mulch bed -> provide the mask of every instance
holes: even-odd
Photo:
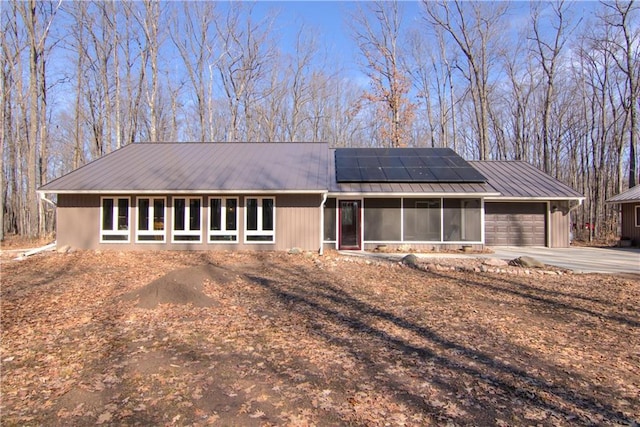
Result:
[[[606,275],[541,275],[521,276],[465,271],[423,271],[391,263],[349,258],[331,252],[324,257],[275,253],[146,252],[134,253],[80,251],[68,254],[46,253],[18,262],[2,262],[2,349],[1,415],[3,425],[416,425],[633,425],[640,421],[640,279]]]

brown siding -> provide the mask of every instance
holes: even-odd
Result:
[[[84,195],[60,194],[58,198],[56,237],[58,247],[67,246],[83,249],[96,249],[99,245],[100,197],[97,195]]]
[[[238,244],[206,244],[207,230],[208,200],[210,196],[192,195],[203,199],[202,226],[202,243],[171,243],[171,233],[173,197],[167,197],[167,213],[166,220],[167,228],[166,243],[135,243],[135,230],[137,222],[136,197],[131,197],[132,214],[130,220],[131,228],[130,243],[100,243],[100,195],[78,195],[60,194],[58,198],[57,221],[57,238],[58,246],[68,246],[83,249],[128,250],[285,250],[293,247],[316,251],[320,248],[320,195],[267,195],[259,197],[275,197],[276,211],[276,244],[244,244],[244,197],[239,197],[239,214],[238,218],[239,240]],[[190,197],[188,194],[175,197]],[[220,195],[211,194],[214,198]],[[223,197],[234,197],[229,194]]]
[[[635,207],[640,205],[640,203],[626,203],[620,205],[621,207],[622,218],[621,223],[621,237],[627,238],[631,238],[634,242],[635,246],[640,244],[640,227],[635,227]]]
[[[555,206],[559,208],[556,212],[550,212],[550,238],[549,247],[556,248],[565,248],[570,246],[570,214],[568,211],[568,202],[552,202],[552,206]]]
[[[321,199],[320,195],[281,195],[277,197],[276,204],[277,211],[276,216],[276,228],[277,232],[275,249],[280,250],[284,250],[295,247],[307,250],[318,250],[320,247],[320,207]]]

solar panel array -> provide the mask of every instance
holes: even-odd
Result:
[[[458,183],[482,183],[487,182],[486,178],[465,160],[449,148],[337,148],[335,152],[336,178],[338,182],[408,182],[441,183],[445,182]]]

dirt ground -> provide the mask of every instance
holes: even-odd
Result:
[[[287,425],[296,426],[375,425],[637,425],[640,421],[640,279],[631,276],[583,275],[513,275],[449,271],[420,271],[389,262],[355,259],[331,253],[324,256],[275,253],[194,253],[182,252],[132,253],[81,251],[67,254],[47,253],[18,262],[2,260],[1,425]]]

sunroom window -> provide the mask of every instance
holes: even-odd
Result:
[[[456,241],[467,242],[480,241],[482,229],[481,216],[481,204],[480,199],[444,199],[443,208],[444,229],[443,238],[444,241]]]
[[[238,200],[235,198],[209,198],[209,218],[208,241],[212,243],[235,243],[238,239],[237,214],[238,216]]]
[[[275,242],[275,200],[272,198],[245,198],[245,209],[246,213],[245,218],[245,241],[249,243],[271,243]]]
[[[184,198],[173,198],[173,217],[172,242],[198,243],[202,241],[202,223],[201,218],[202,198],[186,197]]]
[[[163,198],[137,198],[137,211],[138,213],[136,238],[137,242],[164,242],[166,233],[165,219],[166,217],[166,200]]]
[[[404,240],[418,242],[437,242],[441,240],[441,199],[419,199],[407,198],[403,200],[404,206]]]
[[[103,197],[101,200],[101,227],[100,242],[105,243],[126,243],[130,241],[130,235],[129,231],[130,223],[130,202],[129,198],[119,198]]]

